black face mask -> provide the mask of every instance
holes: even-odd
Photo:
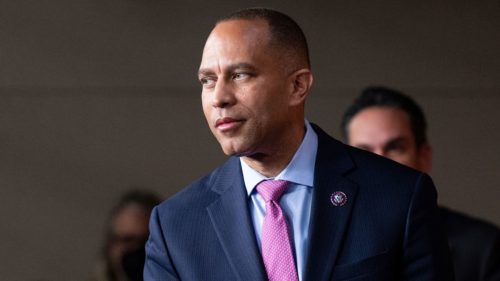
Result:
[[[143,271],[145,260],[145,250],[143,246],[138,249],[125,253],[123,257],[122,264],[125,272],[131,281],[143,281]]]

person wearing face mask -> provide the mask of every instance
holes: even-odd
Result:
[[[106,232],[103,250],[103,259],[98,265],[95,274],[89,281],[142,281],[145,256],[144,246],[149,234],[148,225],[151,211],[161,200],[157,195],[151,192],[142,190],[133,190],[124,194],[113,208],[109,217],[106,227]]]

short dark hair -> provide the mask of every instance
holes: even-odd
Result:
[[[106,225],[106,239],[105,244],[103,250],[104,255],[106,256],[106,250],[113,236],[113,231],[112,226],[113,222],[118,214],[125,209],[131,206],[136,206],[142,208],[146,213],[150,214],[153,208],[161,202],[160,197],[155,193],[147,190],[137,189],[135,188],[123,194],[118,201],[112,208],[107,220]]]
[[[253,20],[260,19],[266,21],[269,26],[269,30],[271,35],[271,41],[286,52],[287,59],[295,61],[303,59],[307,65],[307,67],[310,67],[310,61],[307,41],[304,33],[298,24],[289,16],[281,12],[266,8],[256,7],[239,10],[219,19],[216,24],[226,21],[233,20]]]
[[[363,110],[370,107],[388,107],[400,109],[408,115],[410,122],[411,128],[417,148],[420,148],[422,145],[427,143],[427,124],[424,113],[419,105],[410,97],[397,90],[382,86],[372,86],[364,89],[361,93],[347,109],[343,115],[341,123],[341,129],[344,140],[348,140],[348,135],[349,125],[352,119],[356,115]]]
[[[113,208],[111,212],[111,216],[113,217],[123,209],[131,205],[135,205],[140,207],[149,212],[157,205],[161,202],[161,200],[158,195],[150,191],[138,189],[133,189],[123,194],[119,200]]]

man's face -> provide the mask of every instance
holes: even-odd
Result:
[[[209,126],[212,132],[220,144],[225,154],[230,155],[250,156],[269,153],[278,147],[286,135],[285,131],[289,122],[292,112],[289,108],[289,93],[293,87],[277,52],[269,46],[269,34],[267,22],[260,20],[230,20],[218,24],[214,29],[207,40],[204,50],[198,76],[202,86],[202,102],[203,110]]]
[[[430,168],[430,148],[427,144],[418,150],[411,127],[409,117],[405,112],[399,109],[390,107],[376,107],[369,107],[361,111],[352,118],[348,128],[348,141],[350,145],[372,152],[413,168],[425,172],[429,172]]]

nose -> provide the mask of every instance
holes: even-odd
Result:
[[[217,82],[213,94],[212,102],[212,106],[216,108],[225,108],[230,106],[234,104],[236,100],[233,87],[228,83],[227,83],[221,79]]]

